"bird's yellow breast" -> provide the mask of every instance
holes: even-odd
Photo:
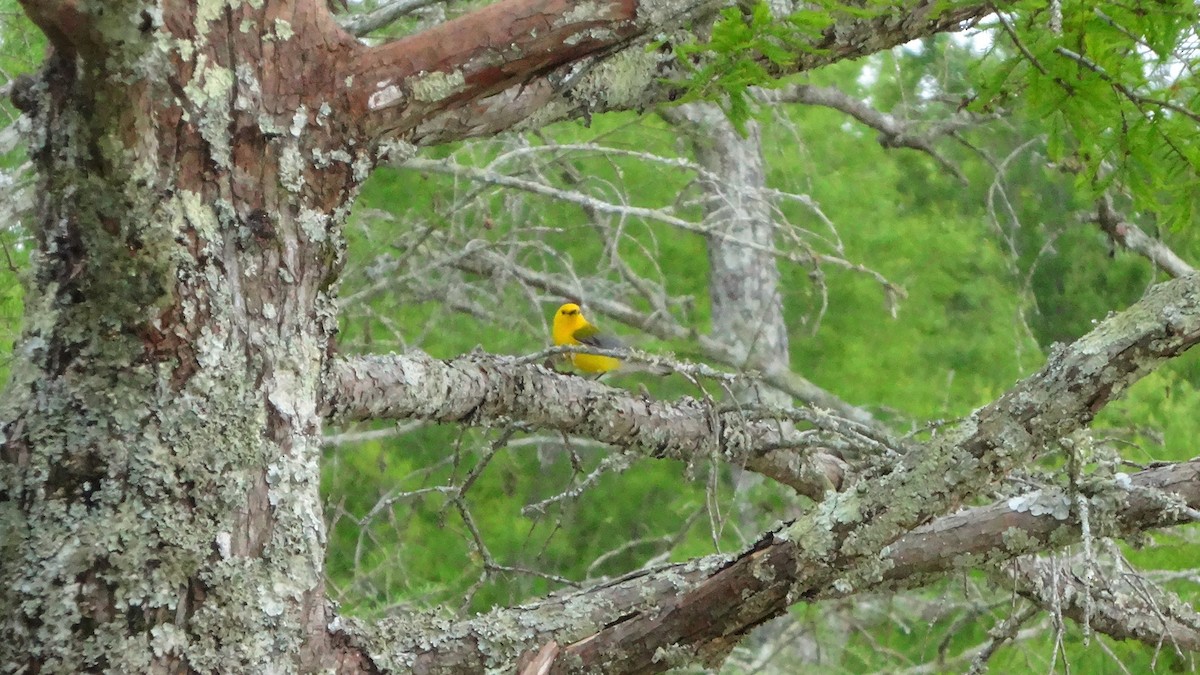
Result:
[[[621,360],[614,358],[600,355],[580,354],[571,355],[573,364],[582,371],[590,373],[603,373],[615,370],[621,366]]]

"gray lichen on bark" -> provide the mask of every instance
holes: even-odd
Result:
[[[29,278],[24,334],[0,410],[6,441],[0,488],[5,505],[4,606],[4,635],[28,637],[0,644],[0,669],[11,671],[28,661],[49,670],[88,667],[135,673],[182,664],[200,670],[223,670],[231,663],[254,669],[325,663],[323,591],[324,532],[317,489],[320,421],[315,404],[322,360],[334,323],[327,296],[327,271],[296,258],[301,242],[316,240],[329,248],[324,260],[339,261],[340,238],[327,236],[336,222],[297,223],[281,208],[268,229],[250,220],[272,217],[244,202],[228,178],[250,167],[234,165],[240,141],[262,139],[254,117],[238,117],[262,100],[233,96],[234,71],[213,43],[240,37],[213,28],[229,6],[202,2],[190,38],[132,41],[127,48],[51,59],[36,101],[32,153],[43,177],[36,234],[40,245]],[[85,50],[101,43],[122,45],[144,7],[130,2],[91,23]],[[169,59],[173,57],[198,64],[182,82]],[[269,113],[283,127],[304,105]],[[248,136],[230,135],[235,118],[253,125]],[[262,79],[244,67],[243,82]],[[324,198],[309,190],[300,199]]]

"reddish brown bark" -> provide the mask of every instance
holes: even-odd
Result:
[[[355,87],[352,115],[367,121],[372,133],[386,133],[406,130],[435,114],[490,95],[587,55],[598,54],[644,31],[646,26],[635,24],[637,0],[612,0],[596,3],[578,3],[567,0],[504,0],[417,34],[367,51],[354,67]],[[428,101],[414,92],[411,78],[432,73],[461,75],[462,83]]]
[[[37,395],[74,402],[50,418],[33,406],[5,428],[6,459],[21,478],[18,491],[1,497],[26,504],[23,545],[35,547],[37,530],[63,527],[98,533],[121,513],[138,513],[145,524],[124,547],[84,542],[71,565],[49,571],[48,583],[77,584],[78,620],[62,627],[92,660],[73,662],[64,645],[30,642],[26,668],[39,669],[121,668],[121,651],[104,651],[114,625],[128,625],[129,641],[152,641],[155,632],[171,625],[186,641],[236,653],[244,636],[189,634],[200,620],[233,625],[239,616],[217,579],[231,566],[255,567],[266,585],[286,576],[287,556],[305,548],[319,562],[319,532],[292,524],[281,534],[281,497],[270,467],[287,465],[319,444],[319,420],[278,402],[277,391],[305,369],[314,383],[320,368],[319,349],[283,363],[278,344],[327,344],[335,329],[321,302],[340,269],[342,251],[335,209],[348,203],[361,181],[352,160],[371,161],[357,127],[347,115],[344,72],[361,47],[337,27],[323,4],[300,0],[254,6],[234,3],[210,21],[198,21],[196,2],[168,1],[156,26],[152,6],[27,2],[27,9],[56,46],[44,75],[46,95],[29,97],[27,112],[45,141],[31,152],[44,182],[34,232],[43,253],[31,297],[44,297],[60,323],[46,335]],[[191,432],[176,437],[170,421],[213,417],[207,426],[234,425],[235,412],[215,413],[212,385],[196,382],[217,344],[248,366],[234,375],[259,388],[244,414],[260,420],[261,451],[252,461],[198,460],[185,451]],[[299,626],[299,648],[278,657],[305,671],[333,664],[325,594],[319,581],[294,595],[278,616]],[[153,666],[169,671],[203,668],[199,649],[163,650]],[[29,593],[16,635],[42,631],[45,597]],[[182,449],[153,461],[173,463],[174,488],[142,468],[155,446]],[[137,566],[143,576],[182,575],[162,588],[121,576]],[[88,441],[84,431],[50,435],[37,429],[82,430],[112,428],[108,441]],[[57,499],[88,515],[73,523],[55,519]],[[180,530],[205,541],[206,557],[177,540]],[[57,459],[54,471],[40,478],[38,450]],[[123,392],[120,405],[104,403],[104,380]],[[318,164],[304,158],[337,152],[349,159]],[[263,39],[285,21],[294,39]],[[298,491],[317,499],[316,484],[297,479]],[[161,383],[154,385],[158,363],[169,367]],[[145,389],[119,389],[131,381],[145,381]],[[229,494],[229,485],[245,485],[241,494]]]

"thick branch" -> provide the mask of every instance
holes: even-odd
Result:
[[[452,109],[500,91],[516,83],[587,56],[600,54],[644,31],[649,19],[636,20],[637,6],[636,0],[612,0],[581,5],[565,0],[503,0],[423,32],[367,51],[355,68],[354,96],[372,132],[404,131],[437,112]],[[689,4],[683,11],[696,9]]]
[[[676,97],[685,74],[676,65],[672,39],[649,51],[646,42],[664,36],[687,40],[672,33],[681,25],[699,33],[724,3],[713,0],[616,0],[581,4],[559,0],[504,0],[417,35],[366,51],[355,68],[353,88],[358,116],[375,137],[409,135],[408,140],[425,146],[517,128],[538,128],[559,119],[584,117],[597,112],[643,108]],[[857,18],[849,13],[838,15],[811,48],[797,51],[795,62],[779,75],[809,70],[830,63],[869,54],[938,32],[953,31],[1010,3],[968,3],[952,5],[925,0],[912,0],[875,17]]]
[[[906,587],[912,584],[904,581],[915,575],[937,575],[955,567],[978,567],[1014,556],[1039,552],[1079,541],[1080,525],[1070,497],[1061,491],[1039,491],[983,507],[974,508],[940,518],[907,534],[887,548],[887,558],[893,565],[882,577]],[[1194,516],[1186,510],[1200,504],[1200,458],[1188,462],[1158,467],[1140,472],[1131,477],[1098,484],[1080,490],[1089,499],[1089,512],[1094,512],[1095,536],[1122,537],[1154,528],[1194,522]]]
[[[333,361],[326,382],[326,418],[335,423],[369,419],[415,419],[487,426],[517,421],[532,427],[576,434],[655,457],[691,461],[716,455],[759,472],[816,499],[842,483],[843,463],[821,451],[813,435],[784,430],[768,413],[754,417],[740,410],[718,412],[711,404],[689,398],[674,402],[657,401],[578,376],[560,374],[536,365],[520,364],[516,358],[472,355],[441,362],[419,353],[402,356],[370,356]],[[856,423],[826,415],[795,411],[798,416],[845,436],[871,442]],[[779,462],[773,449],[804,446],[811,449],[800,466]]]
[[[1045,367],[949,433],[901,459],[892,472],[827,499],[812,517],[796,523],[694,589],[662,602],[656,610],[634,614],[583,641],[564,647],[559,660],[581,659],[609,671],[646,672],[671,666],[648,657],[637,645],[691,645],[690,660],[721,651],[751,628],[783,612],[794,601],[818,596],[830,586],[848,591],[875,583],[888,569],[880,554],[903,533],[984,487],[1052,441],[1085,426],[1106,403],[1162,362],[1182,353],[1200,340],[1200,277],[1192,276],[1154,287],[1141,302],[1107,320],[1066,349],[1056,352]],[[780,576],[792,579],[790,583],[779,583]]]
[[[514,608],[497,609],[468,621],[427,626],[416,625],[412,619],[388,619],[371,626],[352,624],[348,630],[379,666],[423,672],[476,672],[487,667],[502,668],[516,662],[518,655],[555,639],[560,645],[581,640],[600,627],[639,613],[667,620],[685,611],[707,619],[713,604],[682,606],[668,599],[688,594],[694,600],[716,598],[716,584],[742,585],[726,571],[737,568],[744,574],[758,573],[785,598],[796,575],[786,564],[794,547],[790,541],[769,539],[733,560],[719,555],[657,569],[638,571],[606,583]],[[1080,530],[1077,519],[1026,507],[1038,500],[1027,497],[960,512],[937,520],[898,539],[882,555],[888,570],[880,581],[854,588],[830,585],[814,588],[803,597],[808,600],[833,599],[860,592],[916,587],[944,577],[947,572],[1003,562],[1025,554],[1068,545],[1079,540]],[[1133,475],[1126,490],[1115,481],[1097,489],[1088,499],[1093,512],[1110,508],[1114,519],[1109,535],[1118,536],[1193,521],[1181,506],[1200,509],[1200,460],[1183,464],[1155,468]],[[606,667],[604,672],[648,672],[636,666]],[[696,639],[688,635],[680,641],[683,656]],[[1145,632],[1131,636],[1154,644],[1155,636]],[[520,631],[497,631],[496,626],[524,626]],[[575,662],[580,668],[599,667],[597,661]],[[740,563],[749,559],[764,562],[759,568]],[[560,656],[556,663],[561,671],[571,664]],[[442,637],[435,644],[427,640],[431,630]],[[661,670],[665,664],[651,664],[647,670]],[[571,646],[578,653],[585,643]],[[624,645],[626,651],[637,649],[636,645]]]

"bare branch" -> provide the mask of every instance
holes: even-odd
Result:
[[[420,422],[411,423],[380,429],[357,432],[351,432],[325,436],[322,440],[323,447],[330,447],[347,444],[352,444],[391,438],[402,435],[422,426]]]
[[[1145,257],[1157,267],[1173,277],[1180,277],[1195,273],[1195,269],[1163,243],[1150,237],[1136,224],[1126,221],[1122,215],[1114,209],[1111,197],[1105,195],[1098,203],[1094,220],[1111,239],[1126,248]]]
[[[692,330],[661,315],[647,315],[617,300],[601,297],[589,298],[589,307],[601,315],[610,317],[650,335],[666,340],[694,340],[707,358],[738,368],[754,369],[761,368],[760,364],[746,362],[744,355],[715,336],[694,334]],[[760,374],[765,382],[810,405],[831,410],[843,417],[865,425],[871,425],[879,431],[884,431],[869,412],[844,401],[798,374],[783,368],[770,368]],[[501,255],[479,248],[471,255],[455,261],[460,268],[489,278],[511,274],[527,284],[562,297],[570,297],[579,293],[578,286],[554,275],[522,267]]]
[[[1081,625],[1086,622],[1095,630],[1117,639],[1135,639],[1156,648],[1164,647],[1177,653],[1200,650],[1200,616],[1176,596],[1146,579],[1130,579],[1128,575],[1118,571],[1105,576],[1105,583],[1089,587],[1065,561],[1021,559],[1010,563],[1003,573],[994,575],[995,579],[1010,586],[1022,595],[1043,607],[1056,606],[1065,614]]]
[[[347,15],[338,18],[338,23],[348,32],[357,36],[361,36],[383,27],[416,10],[445,1],[443,0],[395,0],[379,7],[368,13]]]
[[[1005,644],[1019,640],[1023,635],[1026,639],[1039,635],[1042,631],[1037,627],[1023,630],[1019,628],[1035,616],[1036,608],[1029,607],[1011,616],[1000,625],[989,631],[990,640],[986,643],[962,656],[966,657],[969,653],[972,661],[967,675],[978,675],[987,672],[987,663],[996,652]]]
[[[419,354],[389,357],[379,356],[342,359],[331,364],[327,386],[327,416],[333,423],[373,418],[414,419],[484,425],[516,420],[531,426],[576,434],[655,457],[692,461],[714,455],[759,472],[816,499],[842,483],[844,465],[837,458],[825,454],[818,435],[782,431],[768,414],[757,418],[741,411],[720,412],[698,400],[686,398],[674,403],[650,400],[582,377],[564,375],[508,357],[472,355],[444,362]],[[855,422],[802,411],[791,411],[836,434],[838,428],[856,428]],[[773,452],[794,447],[810,450],[796,466]]]
[[[880,133],[879,142],[884,148],[909,148],[928,154],[963,184],[969,182],[960,170],[937,150],[933,144],[934,138],[954,133],[978,124],[980,120],[970,116],[959,114],[922,129],[916,124],[900,120],[890,114],[877,110],[868,103],[854,98],[834,87],[824,87],[812,85],[794,84],[780,89],[762,89],[756,91],[756,97],[762,101],[775,103],[786,102],[827,107],[847,114]]]
[[[1077,521],[1048,512],[1013,508],[1013,499],[943,517],[902,537],[882,552],[883,576],[857,586],[831,583],[794,588],[794,579],[810,575],[810,570],[796,567],[796,548],[793,542],[771,535],[736,558],[714,555],[684,563],[633,572],[605,583],[510,609],[498,609],[467,621],[453,623],[440,619],[398,618],[370,625],[344,620],[342,629],[351,641],[367,649],[377,666],[399,670],[504,668],[528,650],[535,650],[553,639],[563,646],[554,662],[559,672],[568,663],[597,668],[603,663],[605,673],[654,672],[695,660],[700,632],[679,636],[677,652],[670,662],[649,661],[655,654],[641,654],[648,662],[639,664],[603,662],[587,636],[603,625],[619,626],[637,617],[651,617],[664,624],[677,621],[680,614],[702,612],[706,621],[752,607],[761,595],[739,595],[768,586],[779,596],[777,611],[790,602],[832,599],[862,592],[918,587],[955,569],[971,569],[985,562],[998,563],[1032,552],[1070,544],[1081,536]],[[1200,461],[1145,470],[1128,478],[1133,491],[1121,489],[1119,479],[1097,487],[1089,498],[1098,512],[1106,502],[1114,519],[1110,530],[1115,536],[1192,521],[1171,504],[1200,507]],[[493,630],[494,625],[526,625],[527,631],[503,633]],[[748,628],[718,626],[735,641]],[[1159,637],[1144,633],[1132,636],[1155,644]],[[427,642],[430,629],[443,638],[435,644]],[[1113,493],[1125,495],[1125,501],[1113,501]],[[696,605],[696,598],[706,599],[705,606]],[[641,644],[664,644],[651,640]]]
[[[423,172],[449,174],[486,184],[517,189],[574,204],[598,213],[637,217],[673,226],[682,230],[721,240],[729,244],[768,254],[793,263],[808,264],[816,258],[819,262],[833,264],[870,275],[886,287],[898,288],[876,272],[833,256],[783,250],[775,246],[744,239],[707,225],[676,216],[668,209],[654,209],[624,204],[615,204],[576,191],[559,189],[544,183],[450,162],[417,158],[404,161],[403,167]]]

